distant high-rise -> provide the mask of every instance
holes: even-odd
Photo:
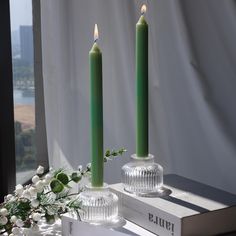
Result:
[[[28,25],[26,26],[20,26],[20,43],[21,55],[21,59],[30,64],[31,66],[33,63],[33,35],[32,26],[28,26]]]

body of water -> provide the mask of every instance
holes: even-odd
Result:
[[[35,103],[35,99],[34,95],[30,96],[23,96],[23,91],[21,90],[14,89],[14,105],[34,105]]]

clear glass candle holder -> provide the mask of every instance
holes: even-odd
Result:
[[[81,210],[80,217],[82,221],[92,224],[98,225],[102,225],[112,227],[118,226],[122,222],[123,218],[118,215],[118,196],[109,190],[109,186],[105,183],[103,187],[94,187],[90,185],[86,186],[84,191],[79,194],[79,199],[81,202]]]
[[[124,186],[124,190],[130,193],[140,196],[146,197],[150,197],[163,196],[167,194],[166,190],[163,186],[163,167],[160,165],[154,162],[154,156],[150,154],[148,157],[138,157],[134,153],[131,157],[131,162],[127,163],[122,168],[122,181]]]

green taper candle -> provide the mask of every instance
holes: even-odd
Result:
[[[148,25],[144,17],[144,13],[146,12],[146,5],[143,5],[141,11],[142,15],[136,25],[136,153],[137,157],[147,157],[149,153],[148,146],[148,138],[149,134],[148,129]]]
[[[97,25],[95,25],[94,36],[94,44],[92,48],[89,53],[90,71],[90,127],[91,149],[91,173],[92,171],[91,182],[93,187],[99,187],[103,186],[103,127],[103,101],[102,70],[102,54],[97,44],[98,36],[98,32]]]

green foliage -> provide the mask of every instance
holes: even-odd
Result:
[[[50,186],[53,193],[59,193],[63,191],[64,187],[64,186],[59,180],[55,179],[51,181]]]
[[[22,131],[22,127],[20,122],[16,121],[15,122],[15,135],[19,135]]]
[[[63,185],[67,185],[69,182],[69,178],[65,173],[61,172],[62,173],[58,173],[56,177]]]
[[[25,151],[22,139],[21,139],[20,135],[17,135],[15,139],[15,146],[16,156],[18,156],[18,159],[22,159],[20,158],[23,157],[25,153]]]
[[[54,178],[56,178],[56,176],[60,173],[64,172],[66,170],[63,168],[59,168],[59,169],[54,171],[53,174]]]
[[[36,160],[35,156],[36,152],[34,145],[35,134],[35,130],[32,129],[28,130],[23,130],[20,122],[16,121],[15,124],[15,142],[16,162],[16,166],[17,170],[31,169],[36,167]]]
[[[75,182],[76,183],[77,183],[82,179],[82,175],[77,173],[78,172],[74,172],[73,174],[72,172],[71,179],[71,180]]]
[[[20,134],[20,136],[21,138],[24,146],[26,147],[33,146],[34,142],[34,131],[32,130],[27,130],[23,132]]]
[[[105,157],[115,157],[119,155],[123,155],[124,152],[126,152],[126,149],[122,148],[117,151],[113,150],[111,150],[107,149],[105,153]]]
[[[64,189],[62,192],[58,193],[57,192],[56,198],[56,202],[58,200],[67,198],[68,194],[69,196],[70,191],[68,189]]]
[[[6,207],[8,210],[10,214],[10,215],[14,215],[23,220],[26,220],[29,213],[27,212],[29,212],[31,208],[30,203],[30,201],[26,199],[24,199],[24,201],[10,202],[10,203],[6,205]]]
[[[22,220],[24,228],[29,228],[37,224],[41,217],[44,217],[49,224],[55,223],[55,219],[60,218],[62,214],[69,212],[75,213],[79,216],[81,209],[81,203],[77,195],[81,192],[71,193],[70,181],[71,182],[79,183],[83,177],[90,174],[91,164],[89,163],[84,170],[82,167],[76,172],[69,173],[63,168],[57,170],[47,176],[39,175],[39,181],[44,184],[41,188],[39,182],[24,186],[26,187],[18,185],[14,194],[6,197],[4,202],[0,204],[0,208],[6,208],[4,212],[7,212],[7,218],[8,222],[4,225],[0,225],[0,234],[7,233],[9,236],[12,232],[12,229],[16,224],[10,221],[12,216]],[[117,151],[107,151],[104,161],[111,157],[116,157],[124,153],[126,149],[121,149]],[[21,129],[18,123],[16,134],[21,136]],[[19,139],[27,145],[29,141],[24,135],[24,140]]]
[[[34,79],[33,65],[31,65],[25,61],[24,61],[21,59],[14,59],[13,62],[13,74],[14,82],[16,82],[21,83],[25,81],[33,83]]]
[[[107,162],[108,160],[112,160],[111,159],[116,157],[119,156],[124,155],[122,154],[126,152],[126,149],[122,148],[117,151],[113,150],[111,150],[107,149],[105,153],[104,162]]]
[[[55,196],[49,193],[50,194],[38,193],[37,199],[38,199],[41,205],[41,206],[45,206],[53,204],[55,201]]]

